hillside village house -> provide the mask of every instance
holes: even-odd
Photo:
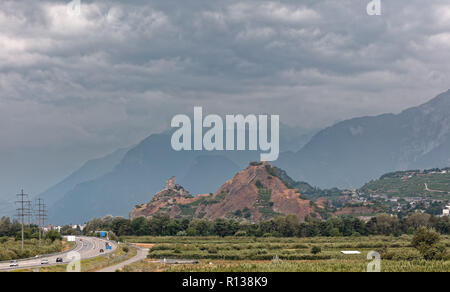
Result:
[[[450,214],[450,205],[447,205],[443,210],[442,216],[449,216]]]

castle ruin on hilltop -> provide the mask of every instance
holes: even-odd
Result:
[[[170,190],[175,188],[176,186],[176,178],[173,176],[166,181],[164,190]]]

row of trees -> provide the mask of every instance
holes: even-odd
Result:
[[[421,227],[432,228],[442,234],[450,234],[450,222],[448,217],[435,217],[428,214],[421,214],[417,213],[401,219],[385,214],[377,216],[366,222],[357,218],[344,218],[334,217],[325,221],[309,219],[302,223],[295,215],[282,216],[269,220],[256,223],[224,219],[217,219],[213,221],[198,219],[191,220],[187,219],[172,219],[166,214],[158,214],[149,219],[142,217],[130,220],[119,217],[113,218],[94,219],[89,222],[84,230],[85,235],[100,230],[112,231],[119,236],[128,236],[132,235],[141,236],[147,235],[152,236],[207,236],[211,235],[224,236],[254,236],[258,237],[267,236],[298,237],[331,236],[356,236],[379,235],[391,235],[398,236],[402,234],[412,234]]]
[[[21,240],[21,225],[18,221],[13,221],[8,217],[2,217],[0,220],[0,243],[7,240],[12,237],[17,240]],[[33,239],[39,239],[39,230],[37,225],[27,225],[24,229],[24,240]],[[44,239],[50,239],[52,242],[58,239],[61,239],[61,235],[55,231],[50,231],[45,234]]]
[[[17,233],[21,231],[21,225],[18,221],[12,222],[9,217],[2,217],[0,220],[0,237],[13,237],[17,235]]]

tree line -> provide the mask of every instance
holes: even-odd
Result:
[[[8,238],[13,238],[16,240],[21,240],[21,224],[15,220],[11,221],[10,217],[2,217],[0,220],[0,243],[4,243],[4,242],[8,241]],[[33,239],[39,239],[39,229],[37,225],[31,224],[24,227],[24,240]],[[53,243],[53,241],[61,239],[61,235],[55,230],[52,230],[45,233],[43,239],[50,239]]]
[[[172,219],[168,214],[162,213],[149,218],[140,217],[131,220],[120,217],[114,217],[96,218],[87,223],[83,233],[89,235],[101,230],[111,231],[118,236],[223,236],[286,237],[344,236],[392,235],[397,236],[404,234],[413,234],[421,227],[431,228],[442,234],[450,234],[450,221],[448,217],[437,217],[427,214],[417,213],[401,219],[387,214],[382,214],[365,221],[357,218],[345,217],[334,217],[325,221],[309,218],[302,222],[294,215],[280,216],[276,218],[255,223],[230,219],[217,219],[212,221],[201,219]]]
[[[15,220],[13,223],[9,217],[2,217],[0,220],[0,237],[12,237],[16,236],[18,232],[21,232],[21,224]]]

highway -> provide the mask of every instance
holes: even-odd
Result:
[[[116,242],[108,241],[103,239],[91,237],[76,237],[76,246],[73,250],[65,252],[42,257],[22,260],[18,260],[19,267],[10,267],[10,262],[0,262],[0,271],[8,271],[20,269],[26,269],[54,265],[66,264],[70,263],[74,259],[68,257],[70,253],[76,252],[80,254],[81,260],[86,259],[93,258],[101,255],[110,253],[115,251],[117,247]],[[105,245],[106,242],[109,242],[112,247],[112,250],[106,250]],[[56,263],[56,258],[62,258],[64,262],[60,263]],[[50,264],[46,265],[41,264],[44,259],[48,260]],[[102,254],[99,249],[103,249],[104,251]]]

